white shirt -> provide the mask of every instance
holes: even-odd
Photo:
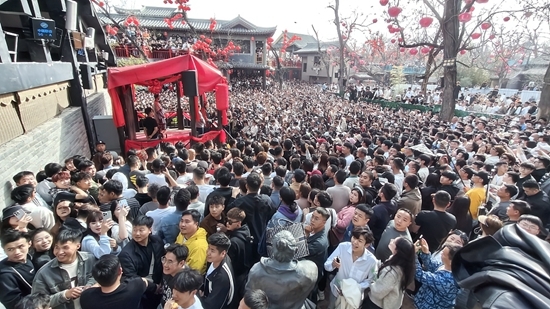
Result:
[[[215,186],[206,184],[202,185],[198,185],[197,187],[199,188],[199,195],[198,200],[204,203],[205,203],[207,197],[215,188]]]
[[[397,188],[398,192],[399,197],[400,196],[403,190],[403,185],[405,176],[404,175],[402,171],[398,171],[400,172],[398,174],[394,174],[394,183]]]
[[[180,176],[176,179],[176,183],[183,185],[188,185],[191,180],[192,182],[192,175],[187,173],[185,175],[181,176]]]
[[[158,208],[154,210],[146,212],[146,216],[153,218],[154,222],[153,221],[152,231],[153,235],[157,235],[157,230],[160,223],[161,218],[174,212],[176,207],[172,206],[164,209]]]
[[[355,157],[351,154],[345,157],[346,163],[346,168],[349,168],[350,164],[355,160]]]
[[[365,248],[363,255],[353,262],[352,255],[352,246],[351,242],[344,242],[339,244],[335,250],[326,261],[324,265],[325,270],[330,272],[334,270],[332,263],[335,258],[339,257],[341,266],[337,274],[331,282],[331,290],[333,295],[337,296],[338,294],[335,287],[336,282],[340,282],[344,279],[351,278],[355,280],[359,285],[362,293],[374,281],[378,266],[378,261],[374,255]]]
[[[149,181],[149,184],[153,184],[154,183],[159,185],[160,186],[168,186],[168,183],[167,183],[164,175],[162,174],[155,174],[151,173],[146,175]]]
[[[429,174],[429,169],[426,167],[422,167],[418,170],[418,174],[421,180],[425,183],[427,178]]]
[[[60,268],[64,270],[68,273],[70,280],[71,288],[73,288],[76,286],[78,273],[78,265],[79,261],[77,257],[74,262],[70,264],[61,264],[60,262]],[[81,309],[80,300],[79,298],[73,300],[74,308],[77,309]]]

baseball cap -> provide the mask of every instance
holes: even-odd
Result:
[[[96,145],[100,145],[101,144],[105,145],[105,142],[102,140],[98,140],[96,143]]]
[[[474,175],[479,177],[483,179],[483,184],[485,185],[489,183],[489,173],[485,171],[481,170],[482,171],[474,172]]]
[[[294,172],[294,177],[296,181],[300,183],[304,181],[306,177],[306,174],[304,170],[300,169],[296,169]]]
[[[321,175],[322,177],[322,175],[321,171],[317,170],[312,170],[314,171],[308,172],[306,173],[310,176],[317,175]]]
[[[2,216],[2,221],[3,221],[11,217],[15,216],[15,214],[19,211],[24,211],[22,207],[17,205],[9,207],[3,209]]]
[[[458,175],[456,173],[447,171],[442,173],[441,172],[441,176],[445,177],[453,181],[456,181],[458,179]]]

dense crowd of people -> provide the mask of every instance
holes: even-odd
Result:
[[[537,119],[530,113],[511,114],[497,120],[471,116],[444,121],[430,112],[394,110],[359,101],[346,100],[308,84],[286,83],[284,87],[265,90],[243,87],[232,90],[229,130],[233,137],[225,144],[199,143],[186,148],[182,142],[144,149],[130,149],[122,155],[107,150],[100,140],[91,159],[80,155],[46,164],[42,171],[22,171],[13,176],[12,206],[3,209],[0,241],[6,256],[0,263],[0,301],[7,309],[54,308],[166,308],[254,308],[313,308],[322,304],[331,308],[400,308],[407,297],[417,309],[470,308],[477,302],[488,308],[489,294],[492,302],[506,301],[506,293],[490,290],[480,296],[473,287],[471,277],[480,287],[491,286],[491,277],[474,275],[508,265],[497,257],[457,273],[473,255],[460,255],[465,249],[485,250],[511,232],[523,243],[548,253],[550,244],[546,242],[550,220],[550,134],[546,119]],[[526,304],[544,303],[545,293],[534,296],[532,282],[548,282],[548,267],[539,255],[531,254],[529,259],[512,265],[504,282],[521,282],[508,288],[525,304],[517,308],[543,308]],[[540,271],[517,273],[534,268]]]

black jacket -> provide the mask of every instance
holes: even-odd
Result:
[[[30,257],[28,255],[26,263],[16,263],[8,261],[7,258],[0,262],[0,302],[4,305],[6,309],[11,309],[25,296],[31,294],[32,287],[31,287],[35,274],[35,270]]]
[[[368,225],[372,232],[375,239],[375,247],[377,246],[380,239],[388,223],[394,216],[397,210],[397,205],[393,200],[391,201],[381,202],[377,205],[372,208],[374,213],[370,219]]]
[[[530,196],[525,195],[523,199],[531,205],[531,214],[540,218],[542,222],[545,227],[550,223],[550,200],[547,194],[540,190],[537,194]]]
[[[378,192],[374,187],[370,186],[371,187],[361,187],[364,191],[364,197],[367,205],[372,207],[372,206],[376,205],[376,200],[378,196]]]
[[[237,207],[245,211],[246,217],[243,223],[247,225],[253,238],[253,243],[252,262],[254,263],[260,261],[260,256],[258,253],[258,242],[262,237],[266,229],[267,223],[278,209],[274,206],[270,198],[266,195],[252,193],[241,197],[232,202],[226,209],[229,210]]]
[[[249,257],[252,252],[252,247],[253,239],[251,236],[250,231],[247,225],[245,224],[238,229],[230,232],[230,237],[231,245],[229,249],[227,254],[233,262],[233,273],[236,278],[247,274],[253,265]]]
[[[161,260],[165,252],[164,247],[164,243],[158,236],[149,236],[149,243],[147,247],[143,247],[133,240],[130,241],[122,250],[119,255],[120,264],[122,265],[124,279],[135,277],[140,277],[144,278],[149,275],[151,260],[151,256],[148,252],[152,252],[154,259],[154,265],[152,278],[155,284],[160,284],[162,281],[162,277],[163,273]]]
[[[219,266],[212,271],[206,278],[203,291],[204,295],[201,299],[202,307],[210,309],[220,309],[227,308],[233,301],[235,289],[233,274],[231,268],[231,260],[226,256]]]
[[[529,309],[545,309],[550,308],[550,244],[526,232],[515,224],[505,226],[492,236],[486,237],[473,241],[458,251],[452,262],[452,270],[457,283],[463,288],[472,290],[483,308],[500,309],[516,308]]]

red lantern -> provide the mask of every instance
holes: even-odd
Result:
[[[391,39],[391,43],[395,43],[397,41],[395,39]]]
[[[380,0],[380,4],[383,6],[386,6],[388,4],[389,0]]]
[[[374,18],[372,22],[374,23],[377,23],[378,20],[375,18],[375,20]]]
[[[476,40],[474,39],[479,39],[481,36],[481,34],[479,33],[474,33],[471,35],[472,39]]]
[[[425,28],[430,26],[432,24],[433,20],[433,18],[431,17],[425,17],[421,18],[419,22],[421,26]]]
[[[105,3],[102,1],[101,1],[97,4],[101,7],[104,7]]]
[[[228,85],[226,84],[218,84],[216,87],[216,109],[221,111],[222,110],[226,110],[229,108],[229,104]]]
[[[462,55],[466,54],[466,50],[460,50],[460,54]]]
[[[488,0],[475,0],[479,3],[487,3],[490,1]]]
[[[426,47],[422,47],[420,51],[422,52],[420,53],[427,54],[430,52],[430,48]]]
[[[481,28],[484,30],[486,30],[490,28],[491,27],[491,23],[487,22],[485,22],[481,24]]]
[[[494,33],[493,35],[492,33],[489,37],[489,40],[493,40],[495,37]]]
[[[475,10],[475,8],[473,5],[469,10],[470,14],[471,13]]]
[[[508,22],[510,19],[510,17],[506,16],[508,17],[504,17],[503,21],[504,19],[504,22]]]
[[[460,13],[458,17],[460,22],[465,23],[470,21],[472,17],[473,16],[469,13]]]
[[[402,11],[402,9],[398,7],[390,7],[388,10],[388,12],[389,16],[394,18],[398,16]]]
[[[401,53],[405,52],[405,48],[401,47],[400,50],[400,52],[403,52]]]
[[[415,55],[418,53],[418,49],[414,48],[409,50],[409,54],[414,56]]]
[[[464,1],[466,4],[470,4],[473,3],[473,0],[464,0]]]

